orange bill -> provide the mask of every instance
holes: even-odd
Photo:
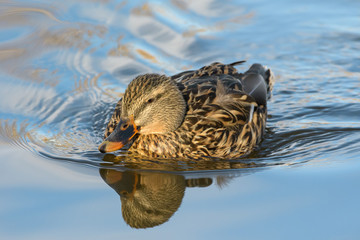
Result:
[[[133,116],[132,116],[128,119],[121,119],[120,121],[113,132],[105,139],[103,143],[101,143],[99,147],[99,151],[103,153],[108,152],[112,152],[120,149],[125,145],[138,133],[138,129],[134,122]]]

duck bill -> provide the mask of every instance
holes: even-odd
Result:
[[[120,149],[125,145],[138,133],[138,129],[135,124],[132,116],[130,119],[126,120],[121,119],[120,121],[113,132],[105,139],[103,143],[100,144],[99,148],[98,148],[100,152],[104,153],[108,152],[112,152]],[[126,129],[122,129],[126,124],[127,128]]]

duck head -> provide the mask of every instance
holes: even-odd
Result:
[[[186,110],[186,104],[181,92],[177,86],[176,82],[169,77],[164,75],[152,74],[145,74],[137,77],[129,84],[125,92],[122,102],[120,120],[114,130],[104,141],[99,147],[99,151],[104,153],[115,151],[120,149],[131,140],[138,135],[155,134],[165,134],[175,130],[182,124]]]

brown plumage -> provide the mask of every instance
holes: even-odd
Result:
[[[105,142],[99,146],[99,151],[106,152],[116,150],[128,143],[130,152],[150,157],[173,158],[201,158],[205,157],[228,158],[235,158],[248,153],[259,143],[264,133],[267,115],[267,100],[270,95],[273,84],[273,73],[259,64],[253,64],[248,71],[243,74],[237,72],[234,66],[244,61],[227,64],[215,63],[197,70],[183,72],[170,77],[156,74],[147,74],[139,76],[132,81],[126,90],[123,98],[117,103],[114,113],[109,122],[104,136]]]

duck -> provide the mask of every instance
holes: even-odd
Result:
[[[267,117],[267,102],[271,95],[274,81],[274,75],[270,69],[258,63],[253,63],[246,72],[241,73],[235,68],[246,61],[239,61],[228,64],[215,62],[196,70],[189,70],[170,76],[162,74],[149,73],[137,76],[128,85],[123,96],[117,103],[104,133],[103,141],[99,146],[99,151],[103,153],[113,152],[121,149],[126,146],[129,153],[151,158],[172,159],[205,159],[209,158],[232,159],[248,155],[258,146],[264,136]]]

